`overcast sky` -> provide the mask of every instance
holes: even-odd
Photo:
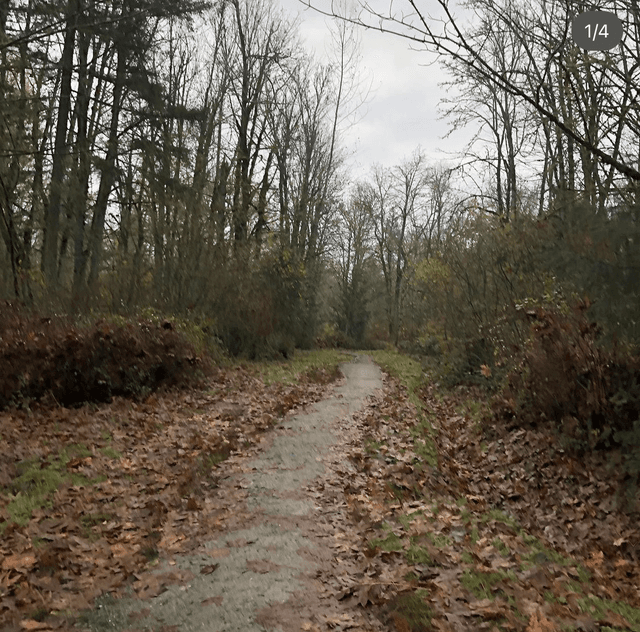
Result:
[[[360,32],[362,57],[361,66],[362,77],[369,78],[372,88],[368,101],[360,111],[359,120],[343,137],[343,143],[351,154],[354,176],[366,174],[374,162],[390,167],[409,157],[419,144],[432,161],[446,160],[446,152],[461,151],[470,135],[470,130],[456,133],[442,140],[448,129],[447,122],[439,118],[438,103],[445,90],[437,85],[447,78],[437,63],[427,65],[436,58],[429,53],[410,50],[408,41],[363,28]],[[297,0],[278,0],[287,12],[301,17],[300,34],[307,47],[315,51],[317,59],[321,60],[330,41],[327,25],[330,19],[304,6]]]

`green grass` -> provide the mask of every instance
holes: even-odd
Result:
[[[433,561],[427,549],[424,547],[419,546],[413,543],[407,550],[405,554],[406,561],[412,564],[420,564],[431,565]]]
[[[428,533],[427,536],[436,547],[441,549],[450,546],[452,543],[452,539],[448,536],[444,534],[438,534]]]
[[[492,544],[500,553],[503,557],[507,557],[510,555],[510,551],[503,541],[498,538],[494,538]]]
[[[563,566],[574,565],[574,560],[546,547],[535,537],[527,534],[523,534],[523,539],[526,544],[532,548],[531,552],[521,558],[526,562],[537,564],[538,563],[543,563],[547,561]],[[580,581],[588,581],[588,574],[584,569]]]
[[[106,446],[98,449],[101,453],[109,458],[114,459],[120,459],[122,456],[122,454],[109,446]]]
[[[365,451],[370,455],[377,455],[379,452],[383,444],[380,442],[376,441],[369,437],[364,440]]]
[[[580,564],[577,568],[578,577],[579,581],[586,584],[590,582],[591,580],[591,573],[581,565]]]
[[[95,541],[100,538],[101,533],[95,533],[92,528],[100,525],[113,519],[113,514],[103,512],[103,513],[88,514],[84,515],[80,518],[80,522],[83,536],[91,541]]]
[[[229,453],[223,452],[207,452],[200,455],[197,460],[199,473],[205,476],[210,474],[213,469],[220,463],[227,459],[229,457]]]
[[[498,509],[492,509],[485,514],[481,519],[482,522],[488,522],[492,521],[501,522],[511,527],[517,531],[521,530],[520,529],[520,525],[510,516],[504,512]]]
[[[398,625],[397,629],[407,630],[410,632],[425,632],[432,629],[431,624],[431,620],[433,613],[425,601],[429,598],[429,592],[423,589],[419,589],[414,592],[400,594],[393,598],[389,603],[389,610],[395,613],[397,618],[401,618],[403,625],[401,629]]]
[[[35,509],[51,507],[53,494],[64,482],[70,482],[74,485],[83,485],[98,482],[97,480],[91,480],[81,474],[69,472],[66,466],[72,458],[82,458],[90,456],[91,452],[84,446],[79,444],[73,444],[68,446],[57,455],[51,456],[45,461],[39,458],[31,458],[21,462],[17,465],[18,475],[2,492],[11,498],[7,508],[12,521],[21,526],[26,525]]]
[[[422,368],[420,363],[410,358],[395,351],[381,350],[375,350],[369,352],[373,359],[378,364],[387,372],[398,379],[402,381],[409,391],[412,392],[422,384]]]
[[[391,531],[391,526],[385,523],[382,528],[389,532],[387,536],[383,538],[373,539],[369,541],[369,547],[373,549],[377,547],[385,551],[401,551],[403,547],[402,539]]]
[[[287,384],[295,382],[300,374],[308,373],[318,369],[334,370],[342,363],[351,361],[353,356],[344,352],[333,349],[319,349],[307,351],[296,350],[293,358],[286,361],[259,361],[247,363],[249,370],[263,379],[266,384],[280,383]]]
[[[604,619],[608,610],[625,618],[634,632],[640,632],[640,609],[636,609],[625,603],[602,599],[593,595],[590,595],[577,601],[581,610],[597,621]]]
[[[423,462],[432,467],[437,467],[437,449],[433,439],[434,430],[425,412],[423,403],[417,394],[417,390],[425,383],[421,364],[409,357],[395,351],[383,350],[377,350],[370,352],[375,362],[381,366],[383,370],[399,380],[407,389],[409,401],[415,405],[418,412],[418,423],[411,431],[414,441],[414,451]]]
[[[396,518],[406,531],[408,531],[413,521],[419,516],[423,515],[421,511],[416,511],[409,514],[399,515]]]
[[[494,591],[494,587],[502,581],[510,579],[515,580],[515,576],[507,572],[502,571],[490,572],[483,572],[479,571],[465,570],[460,579],[462,585],[478,599],[493,599],[495,596]]]
[[[437,467],[437,449],[432,439],[428,437],[418,438],[414,435],[414,451],[421,461],[432,467]]]

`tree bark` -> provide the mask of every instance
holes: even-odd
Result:
[[[90,267],[88,281],[89,291],[95,291],[101,262],[103,241],[104,227],[109,198],[115,179],[115,162],[118,150],[118,129],[125,81],[127,53],[124,48],[119,48],[117,65],[113,96],[107,153],[103,169],[92,221],[89,241]]]
[[[79,5],[79,0],[68,0],[65,36],[62,56],[60,64],[61,72],[61,78],[58,113],[51,178],[49,203],[45,212],[42,259],[41,265],[47,285],[52,289],[57,283],[58,269],[57,246],[60,221],[61,203],[63,182],[66,171],[68,121],[71,105],[71,89],[73,69],[73,62]]]

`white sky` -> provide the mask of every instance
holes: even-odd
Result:
[[[363,28],[360,32],[363,76],[373,80],[368,102],[361,108],[358,122],[343,135],[343,143],[350,154],[353,173],[356,177],[366,174],[375,162],[389,167],[398,164],[420,145],[429,159],[434,162],[447,159],[446,152],[458,152],[463,150],[472,130],[457,132],[442,140],[448,129],[447,122],[439,118],[438,104],[445,91],[438,84],[447,78],[438,64],[425,65],[436,58],[430,53],[411,50],[408,41]],[[288,13],[301,16],[300,36],[307,47],[321,59],[330,41],[327,25],[330,19],[304,6],[297,0],[278,0]]]

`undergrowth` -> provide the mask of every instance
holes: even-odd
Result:
[[[183,386],[197,381],[210,365],[206,357],[197,353],[195,348],[171,320],[148,320],[102,319],[83,324],[76,324],[66,317],[36,315],[9,303],[4,303],[0,312],[0,409],[12,406],[28,406],[31,401],[47,398],[66,407],[88,402],[106,402],[116,395],[140,398],[159,388],[169,386]]]
[[[640,471],[640,357],[635,350],[616,342],[603,344],[601,327],[587,318],[588,303],[580,302],[570,311],[557,308],[541,307],[521,311],[521,318],[530,322],[530,333],[528,341],[517,357],[501,391],[493,398],[491,414],[484,420],[490,425],[497,421],[512,427],[550,425],[559,438],[563,448],[578,455],[597,450],[620,450],[626,475],[637,484]]]
[[[394,350],[379,350],[371,352],[373,359],[388,373],[399,380],[407,390],[409,400],[416,408],[418,412],[418,423],[412,430],[415,452],[425,463],[433,467],[437,467],[437,449],[433,439],[434,429],[430,422],[423,401],[419,396],[419,392],[424,383],[425,378],[421,364],[417,361],[405,355],[400,354]]]

